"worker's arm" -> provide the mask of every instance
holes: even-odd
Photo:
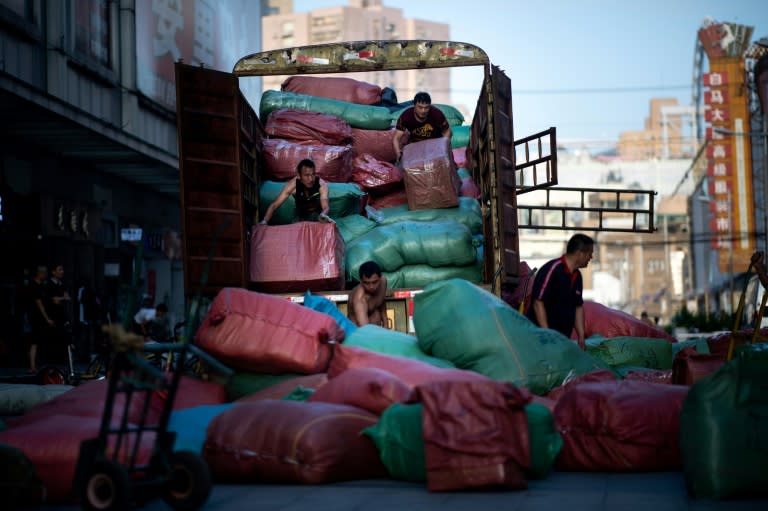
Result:
[[[322,179],[320,179],[320,194],[321,214],[328,216],[329,212],[329,189],[327,183]]]
[[[532,305],[538,325],[543,328],[549,328],[547,318],[546,309],[543,301],[537,299],[533,299]]]
[[[389,328],[389,322],[387,314],[387,305],[386,301],[387,293],[387,289],[388,283],[387,278],[382,275],[381,278],[381,283],[380,283],[383,295],[382,298],[382,302],[380,306],[380,316],[383,328]]]
[[[35,299],[35,303],[42,315],[42,316],[49,325],[53,325],[53,321],[49,318],[46,311],[41,299]]]
[[[402,146],[401,148],[402,139],[405,133],[405,131],[399,129],[395,129],[395,134],[392,140],[393,145],[393,149],[396,155],[396,159],[399,161],[402,155]]]
[[[267,224],[275,212],[288,198],[295,191],[296,183],[296,179],[292,179],[287,182],[279,194],[266,211],[260,224]]]
[[[367,303],[363,300],[359,298],[355,297],[354,292],[350,299],[350,303],[347,305],[352,307],[352,313],[353,311],[352,319],[357,326],[361,327],[365,325],[369,324],[368,314],[367,307]]]
[[[443,137],[447,138],[450,140],[452,136],[452,130],[449,125],[443,131]]]
[[[575,313],[575,328],[577,335],[577,341],[581,349],[584,350],[585,348],[585,328],[584,311],[583,306],[577,306]]]

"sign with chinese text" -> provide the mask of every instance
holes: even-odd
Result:
[[[171,110],[175,110],[175,78],[174,63],[180,59],[190,64],[201,65],[217,70],[230,72],[238,59],[261,50],[261,2],[245,0],[136,0],[136,13],[137,86],[144,95]],[[252,84],[261,87],[252,80]]]
[[[703,76],[703,84],[709,88],[704,92],[705,120],[711,125],[706,129],[707,143],[707,190],[712,201],[710,227],[713,233],[711,247],[718,251],[718,265],[721,273],[728,273],[730,260],[748,260],[755,247],[755,241],[752,236],[754,229],[754,207],[752,201],[752,178],[750,137],[743,134],[749,131],[748,95],[743,86],[745,73],[743,58],[739,56],[724,56],[716,52],[717,56],[708,53],[710,72]]]

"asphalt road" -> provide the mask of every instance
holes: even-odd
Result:
[[[205,511],[399,511],[464,511],[487,510],[526,511],[768,511],[768,499],[718,501],[690,499],[687,494],[682,473],[678,472],[635,474],[552,473],[546,479],[529,482],[529,489],[521,491],[429,493],[424,485],[386,480],[371,480],[312,486],[298,485],[216,485],[206,505],[201,509]],[[169,510],[163,501],[157,500],[147,504],[145,510]],[[80,509],[75,506],[48,506],[41,509],[62,511]]]

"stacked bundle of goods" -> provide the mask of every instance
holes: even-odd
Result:
[[[408,104],[393,104],[393,91],[349,78],[293,76],[283,82],[281,91],[267,91],[261,96],[260,117],[266,119],[264,149],[265,164],[259,196],[262,215],[280,193],[286,180],[295,178],[297,164],[306,157],[315,161],[317,175],[328,183],[330,215],[337,223],[341,239],[322,244],[337,250],[341,244],[342,260],[332,257],[331,267],[342,268],[347,281],[358,280],[357,270],[362,262],[374,259],[384,270],[390,287],[419,287],[443,278],[460,277],[479,283],[482,277],[482,255],[480,234],[482,227],[477,188],[473,183],[468,197],[461,197],[464,184],[458,174],[454,154],[460,155],[462,164],[466,165],[465,151],[469,141],[469,126],[461,126],[464,120],[460,112],[449,105],[433,105],[442,111],[455,131],[451,141],[440,138],[405,145],[402,161],[398,162],[393,143],[396,130],[392,127]],[[305,243],[309,237],[322,235],[315,226],[309,226],[310,232],[276,232],[273,227],[252,232],[251,257],[251,278],[259,290],[284,292],[339,289],[336,273],[319,276],[315,270],[304,275],[304,266],[284,253],[275,254],[275,247],[282,245],[294,252],[310,252],[309,260],[327,259],[317,253],[318,246]],[[271,215],[270,224],[281,226],[294,220],[295,204],[291,196]],[[440,252],[427,250],[444,240],[446,235],[455,239],[449,251],[456,256],[447,261],[432,257]],[[396,226],[391,218],[382,223],[378,219],[397,216],[388,212],[389,208],[423,213],[410,218],[411,224]],[[435,221],[453,221],[466,215],[472,210],[471,235],[461,225],[444,223],[436,227]],[[374,240],[388,239],[387,249],[378,248]],[[282,276],[281,269],[293,269],[291,276]],[[399,256],[387,260],[382,251]],[[272,267],[276,260],[281,261],[281,268]],[[319,261],[309,268],[324,266]]]

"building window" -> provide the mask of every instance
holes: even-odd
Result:
[[[105,67],[110,68],[110,29],[109,0],[80,0],[73,3],[74,13],[75,53],[83,56],[90,60],[95,61]]]

